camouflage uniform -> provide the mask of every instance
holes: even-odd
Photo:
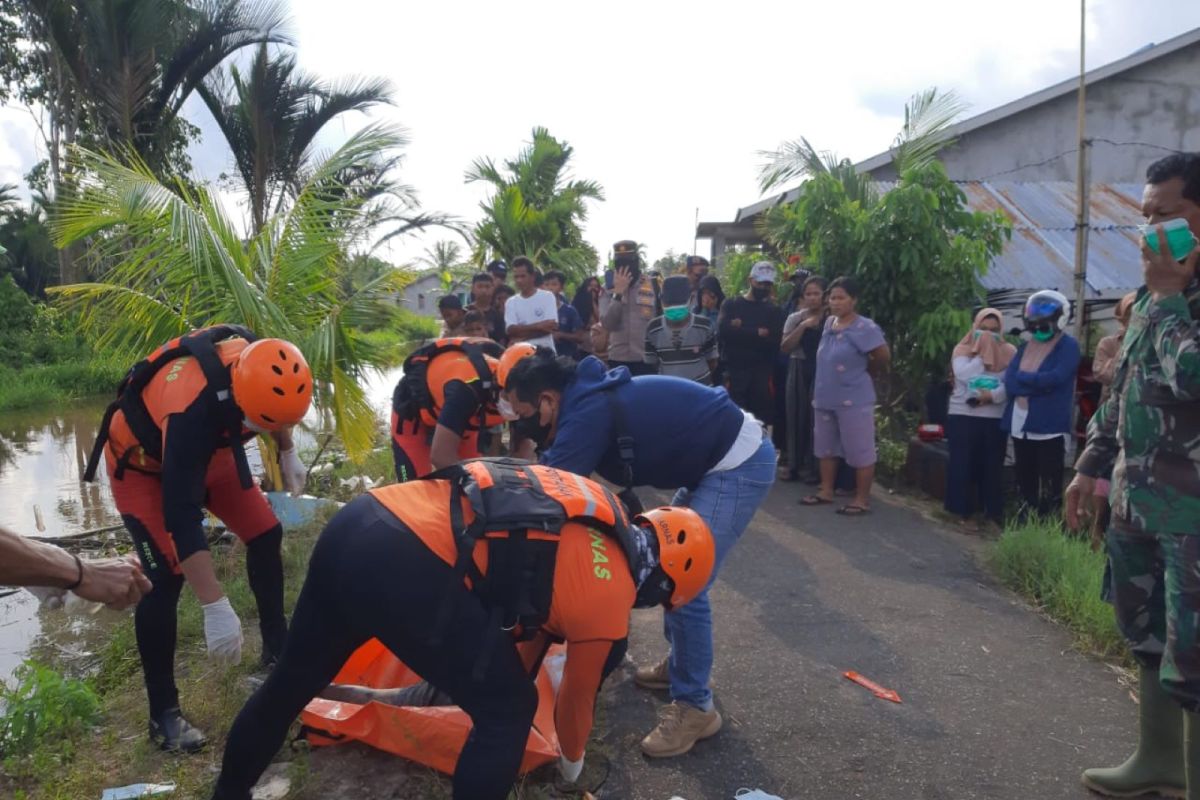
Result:
[[[1077,465],[1078,472],[1098,479],[1112,475],[1110,497],[1113,519],[1106,541],[1112,573],[1114,606],[1118,624],[1140,664],[1160,671],[1163,686],[1187,711],[1200,712],[1200,402],[1200,283],[1194,282],[1185,293],[1154,303],[1145,288],[1139,293],[1119,359],[1112,393],[1090,423],[1087,446]]]

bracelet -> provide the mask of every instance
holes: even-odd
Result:
[[[78,578],[74,583],[64,588],[67,591],[74,591],[82,584],[83,578],[83,564],[78,555],[72,554],[76,564],[78,572]]]

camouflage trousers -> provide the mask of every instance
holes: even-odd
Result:
[[[1138,662],[1147,668],[1159,670],[1162,687],[1188,712],[1200,712],[1200,535],[1180,534],[1159,534],[1137,530],[1115,515],[1105,537],[1112,575],[1111,581],[1112,597],[1117,624]]]

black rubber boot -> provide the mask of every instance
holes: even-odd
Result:
[[[152,717],[149,723],[149,738],[164,751],[172,752],[194,753],[204,748],[208,742],[203,733],[184,718],[179,707],[175,706],[164,711],[156,717]]]
[[[1082,782],[1090,790],[1109,797],[1133,797],[1152,794],[1175,798],[1200,798],[1200,787],[1193,793],[1186,790],[1184,747],[1184,711],[1161,687],[1158,671],[1142,667],[1139,672],[1139,742],[1133,755],[1118,767],[1087,769],[1082,776]],[[1194,746],[1200,753],[1200,740]],[[1197,732],[1200,739],[1200,727]]]
[[[268,668],[273,666],[282,654],[287,634],[287,621],[284,611],[284,577],[281,551],[282,527],[276,526],[268,532],[256,538],[247,545],[247,577],[257,603],[262,639],[262,664]]]

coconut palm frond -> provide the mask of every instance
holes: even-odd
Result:
[[[969,107],[954,91],[941,92],[934,87],[913,95],[905,106],[904,124],[893,145],[893,160],[899,174],[925,166],[935,159],[940,150],[954,142],[950,130]]]

